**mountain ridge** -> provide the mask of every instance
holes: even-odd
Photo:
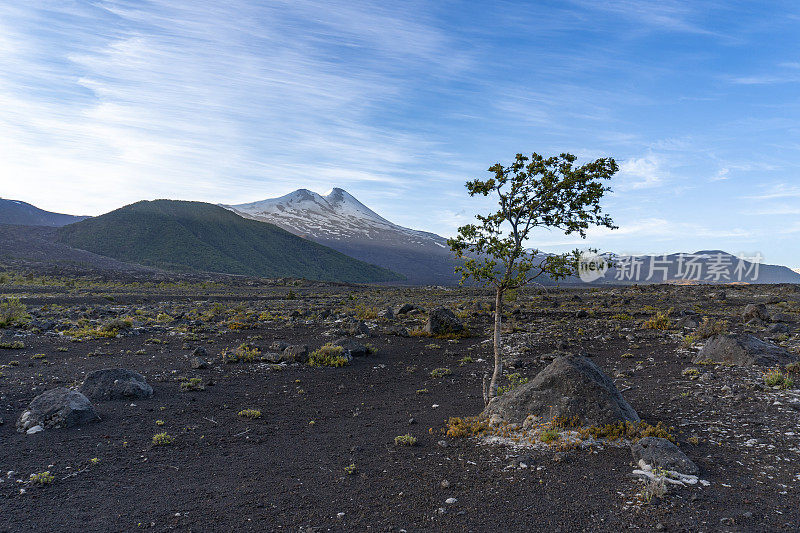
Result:
[[[305,189],[299,189],[280,197],[235,205],[219,204],[246,218],[272,223],[294,234],[324,245],[350,256],[403,274],[411,284],[455,285],[461,279],[454,272],[457,261],[447,245],[444,237],[428,232],[404,227],[393,223],[376,213],[342,188],[335,187],[324,195]]]
[[[39,208],[23,201],[0,198],[0,224],[31,226],[38,226],[59,227],[83,220],[90,217],[72,215],[47,211]]]
[[[354,259],[329,248],[301,238],[271,224],[243,218],[230,211],[209,203],[171,200],[153,200],[136,202],[105,214],[63,227],[58,230],[58,241],[74,247],[117,259],[172,270],[202,271],[265,277],[300,277],[323,281],[339,281],[363,283],[403,280],[401,276],[386,269]]]

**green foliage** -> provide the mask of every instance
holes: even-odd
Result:
[[[342,367],[350,364],[350,359],[343,355],[344,348],[340,346],[334,346],[330,344],[326,344],[310,354],[309,358],[308,365],[314,367]]]
[[[767,371],[763,374],[763,379],[765,384],[770,387],[777,387],[783,390],[791,389],[794,388],[794,381],[788,373],[784,374],[780,368],[774,368]]]
[[[165,432],[161,433],[155,434],[152,438],[152,444],[155,446],[161,446],[172,445],[174,441],[174,438]]]
[[[202,382],[202,378],[191,378],[184,381],[180,384],[179,388],[181,392],[197,391],[201,391],[205,389],[205,388]]]
[[[435,369],[431,371],[430,375],[435,378],[441,378],[445,376],[453,374],[452,373],[452,371],[448,368],[435,368]]]
[[[33,483],[43,485],[52,483],[55,479],[54,475],[52,475],[49,471],[45,471],[39,473],[31,474],[29,478],[29,483]]]
[[[406,435],[395,436],[394,442],[396,446],[412,446],[416,445],[417,441],[416,437],[415,437],[410,434],[404,434]]]
[[[508,380],[508,385],[498,387],[497,395],[499,396],[529,382],[529,378],[523,377],[518,373],[512,373],[507,376]]]
[[[326,247],[296,236],[271,224],[243,218],[221,207],[199,202],[157,200],[138,202],[97,217],[92,218],[58,229],[58,240],[72,246],[122,260],[178,271],[205,271],[264,277],[298,277],[327,281],[368,282],[401,280],[402,276],[380,267],[356,260]]]
[[[24,349],[25,345],[23,341],[7,341],[9,342],[3,341],[5,342],[0,342],[0,349]]]
[[[17,298],[3,298],[0,302],[0,328],[4,328],[16,326],[21,326],[27,323],[30,317],[27,313],[26,306]]]
[[[502,291],[522,287],[544,273],[554,279],[561,279],[575,273],[577,266],[578,253],[537,257],[539,251],[525,249],[530,232],[538,228],[554,228],[569,234],[576,233],[584,238],[590,225],[615,228],[610,217],[601,213],[600,200],[609,189],[599,180],[610,179],[618,169],[616,161],[605,157],[575,168],[575,155],[567,154],[546,158],[534,153],[530,158],[518,153],[514,162],[507,167],[498,163],[488,169],[494,176],[485,180],[474,179],[466,184],[470,196],[497,196],[499,204],[498,211],[485,215],[475,215],[480,224],[469,224],[461,227],[456,238],[448,239],[448,244],[458,258],[465,262],[456,268],[464,281],[471,279]]]
[[[668,311],[661,311],[657,312],[654,316],[647,320],[643,324],[644,329],[651,329],[666,330],[670,328],[671,324],[669,317],[672,311],[671,307]]]
[[[722,334],[728,331],[729,327],[728,321],[712,319],[708,317],[704,317],[698,327],[694,335],[698,340],[705,340],[715,335]]]
[[[255,419],[259,418],[263,415],[259,410],[253,409],[245,409],[238,412],[238,416],[245,418],[251,419]]]

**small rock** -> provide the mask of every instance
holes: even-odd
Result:
[[[646,437],[631,445],[631,450],[635,461],[641,461],[650,466],[692,475],[699,473],[699,468],[676,446],[666,439],[654,437]]]
[[[440,482],[440,487],[444,489],[446,489],[450,487],[450,483],[449,481],[445,479]]]
[[[446,505],[447,504],[451,505],[457,503],[457,499],[453,497],[451,497],[445,500]]]

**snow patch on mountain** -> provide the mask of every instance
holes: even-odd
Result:
[[[305,189],[299,189],[284,196],[250,203],[222,206],[245,217],[272,223],[298,235],[318,240],[350,240],[383,241],[389,243],[447,248],[445,239],[435,234],[403,227],[388,221],[370,209],[342,188],[333,188],[324,195]]]

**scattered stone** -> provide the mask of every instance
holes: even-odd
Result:
[[[641,460],[652,468],[661,468],[685,474],[695,475],[699,473],[699,468],[674,444],[668,440],[662,438],[652,437],[645,437],[630,446],[635,462]]]
[[[724,363],[743,366],[759,365],[766,366],[773,366],[777,364],[785,364],[793,361],[797,358],[785,349],[761,340],[751,334],[722,334],[712,336],[691,361],[696,364],[707,362],[718,363]]]
[[[583,318],[587,318],[589,315],[588,311],[584,309],[581,309],[576,312],[575,317],[579,319]]]
[[[457,503],[457,499],[453,497],[451,497],[445,500],[446,505],[447,504],[451,505]]]
[[[389,320],[393,319],[395,315],[393,309],[390,307],[388,307],[383,310],[377,313],[378,318],[383,318]]]
[[[489,418],[496,415],[506,423],[523,423],[529,414],[548,420],[559,417],[570,418],[577,416],[582,424],[595,425],[603,425],[623,421],[639,422],[640,419],[636,412],[625,400],[614,384],[594,362],[584,356],[559,356],[528,383],[520,386],[492,400],[483,412],[483,416]]]
[[[43,428],[68,428],[100,420],[88,398],[77,391],[61,387],[45,392],[34,398],[17,422],[17,430],[24,433],[37,426]]]
[[[464,327],[461,322],[450,309],[441,307],[434,310],[429,314],[428,320],[425,326],[424,331],[429,334],[435,335],[439,335],[457,333],[463,331]]]
[[[79,389],[81,393],[90,399],[98,401],[143,399],[153,396],[153,390],[142,375],[134,371],[123,369],[103,369],[90,372]]]

